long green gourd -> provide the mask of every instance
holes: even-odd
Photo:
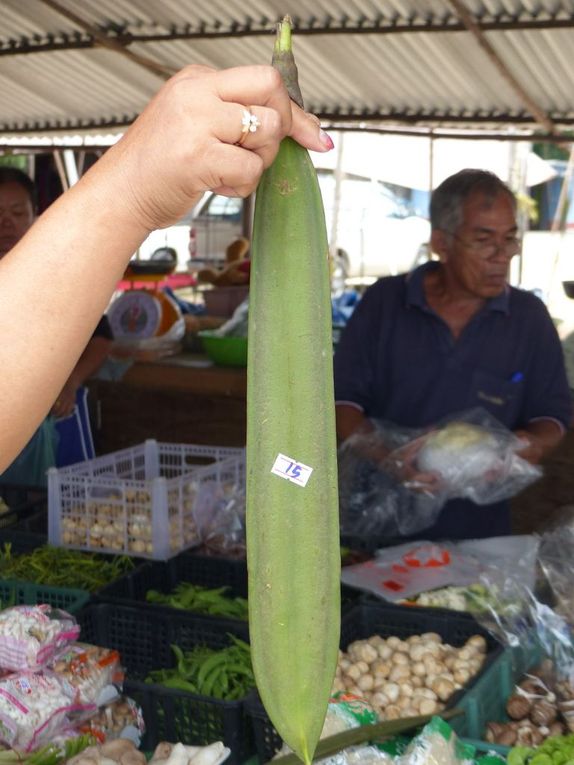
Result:
[[[249,321],[247,416],[247,553],[249,576],[249,618],[252,658],[257,686],[270,719],[285,742],[306,764],[310,762],[322,729],[336,666],[340,627],[340,562],[335,423],[333,386],[330,287],[327,238],[322,201],[315,170],[307,151],[294,141],[286,137],[272,166],[264,172],[257,191],[253,231]],[[278,27],[273,63],[279,67],[293,66],[290,21],[286,18]]]

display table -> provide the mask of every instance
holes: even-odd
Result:
[[[89,382],[91,409],[94,413],[94,435],[98,453],[106,453],[142,442],[149,438],[175,443],[191,443],[230,446],[244,446],[246,423],[246,372],[244,368],[210,366],[204,356],[183,353],[154,361],[138,361],[131,366],[120,381],[93,380]]]

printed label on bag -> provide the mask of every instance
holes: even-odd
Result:
[[[271,471],[274,474],[290,481],[300,486],[305,487],[313,470],[314,469],[294,460],[282,454],[278,454]]]

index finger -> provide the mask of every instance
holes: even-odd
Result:
[[[307,113],[291,100],[278,70],[271,66],[244,66],[215,72],[217,94],[222,100],[242,103],[248,108],[254,105],[265,106],[276,111],[279,116],[282,136],[290,135],[300,144],[313,151],[326,152],[333,148],[332,140],[321,131],[319,120],[313,115]]]
[[[236,67],[229,69],[217,71],[215,75],[216,94],[224,101],[243,103],[248,108],[254,105],[264,106],[274,109],[280,117],[283,134],[287,135],[291,129],[292,117],[291,102],[281,76],[277,70],[271,66],[256,65]]]

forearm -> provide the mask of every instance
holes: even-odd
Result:
[[[528,442],[527,446],[518,454],[534,464],[539,463],[556,448],[563,438],[565,434],[564,429],[555,421],[551,419],[539,419],[530,423],[524,428],[516,432],[517,436],[525,438]]]
[[[104,337],[93,337],[89,342],[73,370],[71,376],[76,386],[80,386],[93,375],[97,372],[107,358],[112,345],[112,341]]]
[[[0,434],[0,471],[29,439],[40,420],[46,415],[70,374],[78,358],[78,350],[85,346],[131,256],[148,233],[131,215],[123,203],[119,180],[115,189],[110,186],[111,180],[97,164],[78,185],[52,205],[14,249],[0,261],[0,281],[10,286],[0,302],[0,326],[3,340],[0,344],[0,404],[2,415]]]
[[[271,164],[285,135],[290,135],[308,149],[327,152],[334,146],[315,120],[293,105],[277,71],[271,67],[242,67],[218,72],[202,66],[189,66],[165,83],[120,141],[107,152],[70,191],[59,198],[0,263],[0,278],[4,288],[0,311],[0,472],[7,466],[26,443],[64,385],[96,325],[128,261],[151,230],[176,223],[209,190],[233,196],[246,196],[253,192],[264,168]],[[245,109],[244,103],[257,110],[258,129],[239,147]]]
[[[336,404],[336,428],[338,441],[342,443],[353,434],[363,432],[370,432],[373,428],[363,411],[357,407],[345,404]]]

